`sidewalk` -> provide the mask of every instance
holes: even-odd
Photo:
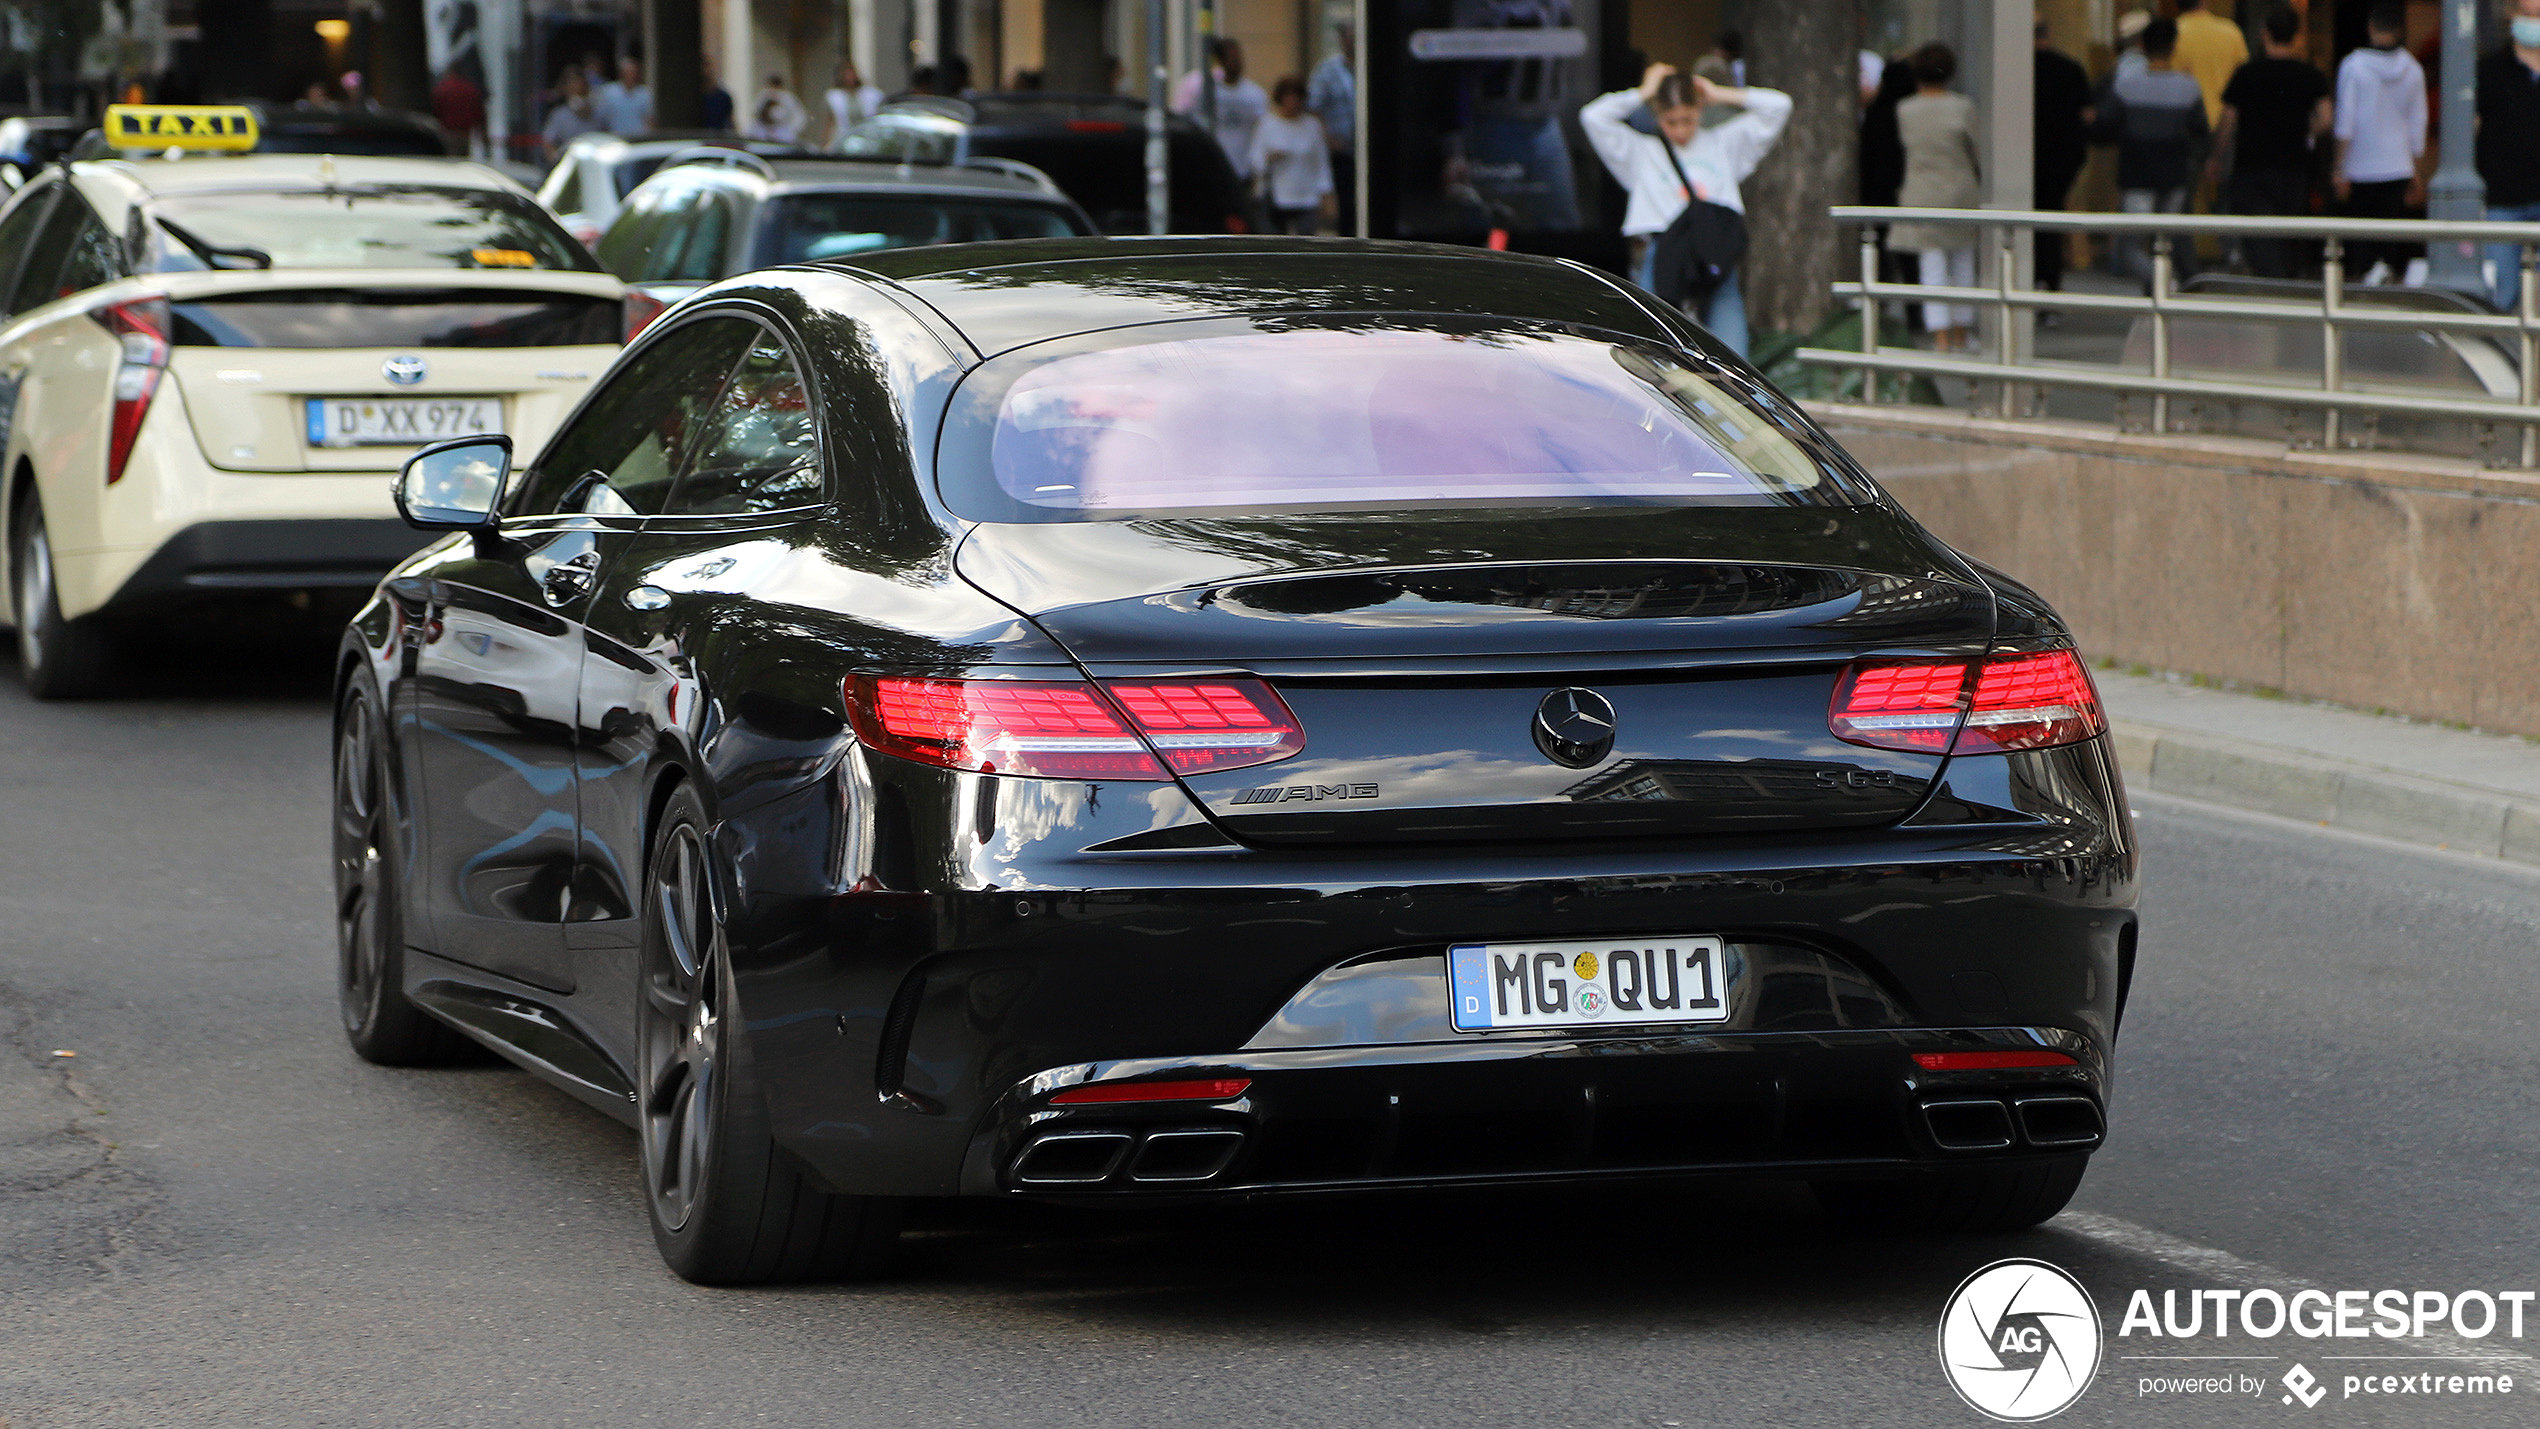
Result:
[[[2516,737],[2464,731],[2330,706],[2201,687],[2160,677],[2094,670],[2115,731],[2120,761],[2129,786],[2526,864],[2540,865],[2540,743]]]

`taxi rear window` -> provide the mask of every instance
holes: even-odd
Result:
[[[428,268],[599,271],[586,251],[531,200],[495,191],[412,185],[377,185],[316,190],[230,191],[169,196],[152,205],[146,235],[153,272],[199,271],[208,268]]]
[[[321,289],[232,295],[171,305],[175,345],[244,348],[500,348],[614,344],[621,338],[622,304],[612,299],[571,294],[494,294],[481,290],[359,290]]]

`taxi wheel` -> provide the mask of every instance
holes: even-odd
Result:
[[[339,959],[339,1004],[349,1042],[361,1058],[382,1065],[433,1065],[477,1059],[475,1044],[414,1006],[402,993],[405,948],[400,871],[403,839],[388,792],[388,758],[375,695],[366,677],[359,677],[339,710],[336,740],[333,839]]]
[[[2075,1194],[2087,1167],[2087,1154],[2008,1165],[1959,1167],[1898,1179],[1817,1182],[1811,1187],[1821,1206],[1835,1219],[1865,1230],[1906,1234],[2011,1232],[2034,1226],[2057,1215]]]
[[[862,1278],[885,1268],[897,1239],[901,1208],[896,1200],[830,1194],[776,1145],[740,1027],[728,946],[708,889],[706,819],[694,790],[682,786],[665,809],[648,864],[638,1002],[641,1160],[652,1229],[663,1259],[681,1278],[705,1285]]]
[[[13,597],[21,672],[28,691],[40,700],[76,699],[94,693],[103,685],[110,663],[110,651],[97,619],[65,620],[60,609],[52,554],[40,503],[31,492],[23,501],[13,526],[17,536],[11,564],[16,577]]]

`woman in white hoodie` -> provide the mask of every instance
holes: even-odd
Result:
[[[1708,56],[1689,78],[1666,64],[1650,64],[1639,88],[1601,95],[1581,109],[1581,125],[1602,160],[1629,195],[1622,231],[1632,245],[1633,280],[1653,290],[1656,241],[1696,195],[1744,214],[1740,187],[1776,142],[1794,104],[1786,93],[1761,87],[1734,87],[1725,82],[1726,66]],[[1704,312],[1689,314],[1741,358],[1748,353],[1748,331],[1740,274],[1734,271],[1712,294]],[[1654,113],[1660,133],[1654,136],[1634,128],[1630,120],[1644,105]],[[1715,66],[1722,77],[1716,81],[1704,71]],[[1761,238],[1750,234],[1750,249]]]

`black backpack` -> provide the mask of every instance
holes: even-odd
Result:
[[[1699,313],[1742,260],[1749,244],[1745,217],[1736,210],[1696,196],[1671,143],[1663,134],[1656,136],[1687,197],[1687,207],[1658,238],[1652,267],[1655,290],[1661,300],[1688,311]]]

